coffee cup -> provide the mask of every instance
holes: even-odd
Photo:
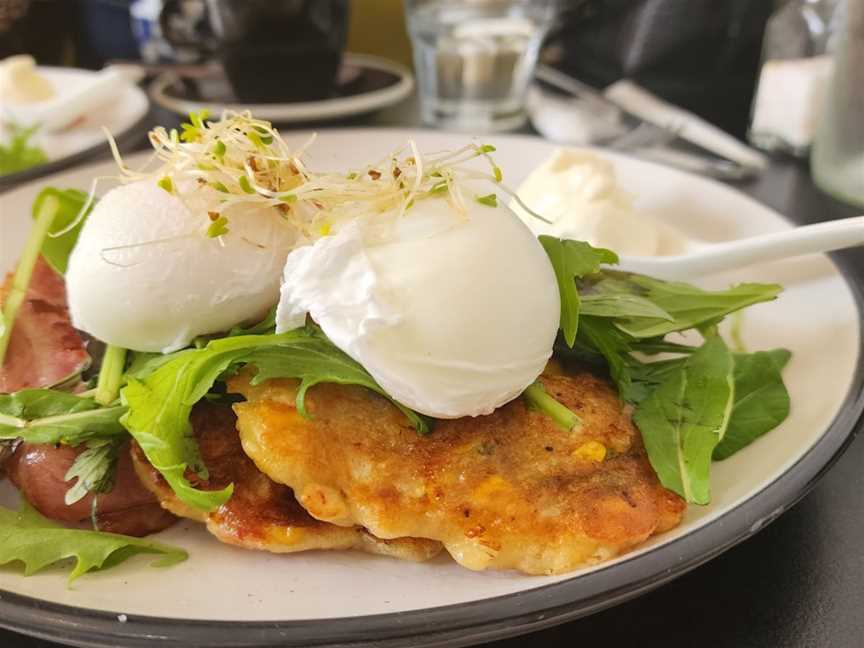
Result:
[[[168,0],[163,6],[160,23],[164,37],[175,46],[195,46],[206,55],[219,59],[237,100],[244,103],[272,103],[324,99],[332,94],[347,37],[348,19],[348,0],[206,0],[208,34],[197,42],[192,42],[188,35],[192,30],[184,29],[184,4],[191,0]]]

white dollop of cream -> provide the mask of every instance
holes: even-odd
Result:
[[[0,61],[0,96],[3,102],[25,104],[49,100],[55,96],[55,91],[50,81],[38,72],[35,61],[31,55],[16,55]]]
[[[576,149],[557,149],[545,162],[534,170],[519,187],[517,194],[525,205],[551,223],[545,223],[530,214],[514,200],[510,206],[536,235],[548,235],[566,239],[583,240],[595,246],[609,248],[622,255],[653,256],[661,253],[662,238],[661,234],[662,226],[648,215],[637,213],[631,196],[619,187],[613,163],[589,151]]]
[[[530,232],[506,206],[492,207],[471,203],[466,217],[460,217],[443,197],[419,200],[402,218],[392,214],[359,218],[344,225],[338,232],[292,252],[286,262],[277,319],[278,332],[301,326],[308,312],[337,346],[363,365],[387,393],[401,403],[424,414],[440,418],[485,415],[519,395],[541,373],[551,354],[560,319],[559,296],[555,277],[545,252]]]
[[[186,346],[197,336],[225,331],[240,323],[262,316],[278,300],[280,275],[287,256],[296,241],[296,233],[273,209],[238,205],[226,209],[230,231],[219,239],[206,237],[209,221],[206,212],[191,211],[181,200],[158,187],[152,179],[115,188],[105,195],[89,215],[70,259],[66,278],[69,304],[73,325],[104,342],[138,351],[169,352]]]

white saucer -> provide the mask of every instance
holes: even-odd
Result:
[[[232,100],[230,88],[223,76],[191,80],[198,88],[191,92],[180,76],[171,72],[160,75],[150,87],[150,95],[154,102],[163,108],[182,115],[206,109],[217,115],[224,110],[249,111],[258,118],[278,123],[291,123],[332,120],[371,112],[397,103],[410,94],[415,84],[411,70],[396,62],[371,55],[345,53],[333,97],[327,99],[302,102],[276,103],[243,103]]]

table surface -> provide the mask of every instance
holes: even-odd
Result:
[[[864,475],[864,440],[858,438],[806,498],[761,532],[703,566],[654,591],[629,602],[577,621],[531,634],[530,645],[565,646],[584,645],[690,647],[700,643],[715,648],[762,648],[780,646],[785,648],[848,647],[864,645]],[[800,224],[857,215],[858,210],[830,199],[813,187],[806,164],[792,160],[777,160],[760,178],[737,187]],[[412,126],[418,123],[416,102],[412,100],[364,119],[351,121],[351,125]],[[7,648],[53,648],[57,645],[0,630],[0,646]],[[857,276],[864,276],[864,251],[846,251],[836,257]],[[489,648],[512,648],[529,644],[527,638],[520,637],[489,644]],[[156,109],[150,113],[152,123],[172,123],[175,118]]]

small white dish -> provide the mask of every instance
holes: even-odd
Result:
[[[103,147],[107,150],[103,126],[117,138],[122,138],[140,126],[148,111],[149,103],[147,96],[138,86],[132,83],[119,85],[110,101],[103,102],[99,106],[64,128],[56,131],[38,130],[33,134],[32,143],[43,149],[48,159],[47,164],[17,173],[0,176],[1,183],[10,185],[48,170],[48,164],[56,170],[60,165],[81,159]],[[75,96],[80,90],[94,83],[101,75],[97,72],[82,69],[39,66],[37,71],[51,83],[57,94],[47,104],[60,103],[66,98]],[[0,120],[8,115],[14,118],[14,113],[23,108],[20,104],[6,108],[0,97]],[[39,104],[32,104],[33,110],[39,110]]]

